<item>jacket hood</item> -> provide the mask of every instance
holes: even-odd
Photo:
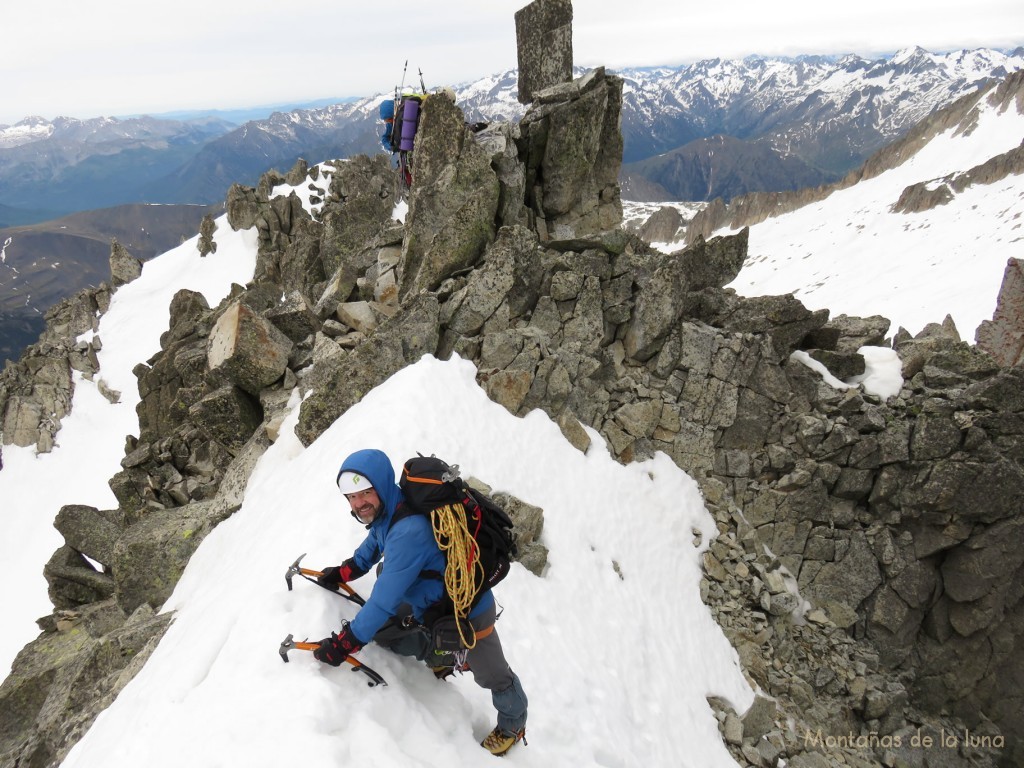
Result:
[[[394,470],[390,460],[384,452],[377,449],[363,449],[353,453],[345,459],[336,477],[336,484],[342,472],[348,471],[355,472],[367,478],[380,498],[383,504],[382,514],[378,516],[374,523],[391,518],[396,508],[403,499],[400,488],[396,485]]]

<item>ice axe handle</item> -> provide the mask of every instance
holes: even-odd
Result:
[[[369,677],[368,687],[374,687],[381,685],[387,686],[386,680],[376,671],[349,655],[344,661],[353,667],[352,671],[361,672]],[[319,643],[304,641],[293,641],[293,635],[289,634],[281,644],[280,649],[280,654],[284,662],[288,662],[287,652],[293,649],[313,651],[320,647]]]
[[[387,686],[387,683],[381,675],[371,668],[363,664],[357,660],[351,657],[347,657],[346,662],[353,666],[352,672],[360,672],[366,675],[370,679],[367,683],[367,687],[375,687],[379,685]]]
[[[361,606],[365,604],[365,600],[351,587],[345,582],[339,582],[338,587],[347,594],[342,596]],[[319,585],[339,595],[339,591],[322,584],[315,579],[323,575],[323,572],[305,568],[299,568],[299,573],[304,576],[309,580],[314,581]]]

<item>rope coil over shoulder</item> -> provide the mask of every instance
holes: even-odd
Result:
[[[399,483],[408,509],[429,517],[434,538],[445,559],[444,575],[437,573],[433,576],[444,581],[445,595],[437,606],[441,613],[436,616],[451,616],[459,631],[450,633],[468,649],[474,648],[481,635],[476,635],[468,617],[484,592],[491,589],[508,574],[512,557],[516,554],[512,520],[504,510],[485,495],[471,488],[460,476],[458,464],[449,464],[434,456],[427,457],[422,454],[405,462]]]
[[[468,515],[464,505],[457,502],[437,507],[432,510],[430,516],[433,533],[439,547],[446,557],[446,565],[444,573],[444,583],[446,591],[453,603],[457,618],[466,619],[476,596],[483,584],[485,576],[479,553],[479,546],[467,523]],[[412,476],[406,473],[405,478],[407,482],[435,485],[443,485],[458,478],[458,467],[454,466],[439,479]],[[463,645],[468,649],[475,648],[476,636],[472,633],[467,637],[460,620],[457,624]]]
[[[484,573],[479,556],[479,548],[466,523],[466,515],[461,503],[434,510],[431,518],[435,539],[447,559],[444,577],[445,588],[455,607],[456,616],[460,619],[467,618],[475,597],[483,583]],[[464,646],[469,649],[475,647],[476,637],[472,632],[468,639],[463,631],[463,624],[460,620],[457,624]]]

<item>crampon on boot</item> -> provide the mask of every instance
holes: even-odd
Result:
[[[525,738],[525,728],[514,733],[507,732],[496,726],[481,742],[481,746],[488,750],[492,754],[498,756],[503,756],[517,743],[521,740],[526,746],[528,743]]]
[[[451,666],[435,666],[437,667],[430,667],[434,675],[438,680],[445,680],[455,673],[455,668]]]
[[[431,670],[438,680],[446,680],[456,672],[463,673],[470,670],[469,663],[464,657],[460,659],[459,655],[456,654],[452,664],[431,666]]]

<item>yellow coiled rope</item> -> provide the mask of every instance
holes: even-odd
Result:
[[[469,639],[465,636],[463,628],[474,598],[484,579],[483,565],[480,561],[478,545],[467,527],[467,518],[463,505],[457,503],[436,508],[431,515],[433,532],[438,545],[447,558],[444,579],[446,591],[454,604],[460,638],[465,648],[472,649],[476,643],[476,634],[471,632]]]

